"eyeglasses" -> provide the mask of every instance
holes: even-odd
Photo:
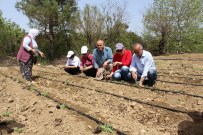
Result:
[[[135,54],[139,54],[139,51],[134,51]]]
[[[124,50],[122,49],[120,50],[116,50],[116,52],[122,52]]]

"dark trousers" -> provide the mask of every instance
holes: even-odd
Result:
[[[86,76],[95,77],[96,77],[96,75],[97,69],[93,68],[92,68],[88,70],[83,72]]]
[[[27,62],[25,62],[19,61],[20,71],[22,75],[23,78],[29,81],[32,81],[32,74],[33,60],[31,57]]]
[[[147,76],[148,80],[145,80],[143,83],[144,85],[153,86],[155,83],[157,79],[157,72],[154,70],[149,70]]]
[[[76,75],[80,73],[80,71],[79,67],[77,68],[65,68],[64,70],[68,73],[72,75]]]

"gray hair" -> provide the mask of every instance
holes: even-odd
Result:
[[[133,48],[137,46],[140,46],[141,50],[143,50],[143,46],[139,43],[135,43],[134,45],[133,43]]]

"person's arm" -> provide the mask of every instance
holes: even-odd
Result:
[[[137,81],[137,69],[135,61],[135,56],[133,56],[130,67],[130,69],[129,69],[131,73],[134,80]]]
[[[113,61],[113,54],[111,48],[109,48],[107,54],[107,58],[108,56],[107,62],[106,60],[107,64],[114,62]]]
[[[149,70],[153,63],[153,59],[151,55],[152,54],[150,54],[147,59],[145,63],[143,73],[142,73],[140,82],[142,85],[144,81],[147,76]]]
[[[96,53],[96,49],[94,49],[93,53],[94,65],[95,69],[98,69],[99,67],[98,62],[97,64]]]
[[[69,59],[68,59],[66,64],[65,67],[65,68],[70,69],[78,68],[77,67],[76,63],[77,64],[76,62],[75,65],[70,65],[69,61],[71,60]]]
[[[27,51],[31,51],[33,53],[37,53],[37,50],[34,49],[29,46],[31,42],[31,38],[27,37],[26,36],[23,40],[23,46]]]

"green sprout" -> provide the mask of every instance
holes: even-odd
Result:
[[[113,133],[114,131],[113,127],[112,126],[108,124],[103,124],[105,125],[100,125],[99,128],[103,131],[109,133]]]
[[[63,105],[60,105],[60,109],[65,109],[66,108],[65,104],[61,104]]]
[[[46,92],[42,92],[41,95],[45,97],[49,96],[48,95],[48,93]]]
[[[18,133],[22,133],[24,129],[22,128],[18,128],[16,130]]]
[[[1,115],[4,117],[10,117],[11,112],[10,114],[10,112],[5,112]]]

